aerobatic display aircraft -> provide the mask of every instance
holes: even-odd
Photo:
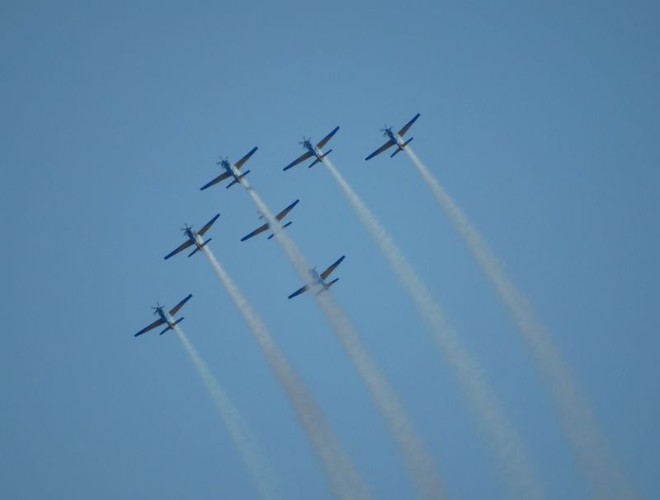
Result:
[[[211,241],[211,238],[203,242],[203,236],[210,228],[220,215],[221,214],[217,214],[205,225],[204,225],[200,231],[194,231],[193,227],[187,225],[182,229],[187,237],[189,239],[163,258],[166,260],[191,246],[195,245],[196,248],[188,255],[189,258]]]
[[[303,137],[303,141],[299,143],[307,150],[306,152],[283,169],[285,171],[310,158],[315,157],[314,162],[308,167],[310,168],[324,159],[332,150],[325,153],[322,153],[321,149],[326,145],[333,136],[339,129],[339,126],[338,126],[314,146],[311,142],[311,140]]]
[[[162,325],[167,324],[167,327],[159,333],[161,335],[170,330],[171,330],[185,318],[182,317],[175,321],[173,317],[193,295],[190,294],[186,297],[168,312],[164,312],[164,307],[157,304],[153,309],[155,314],[159,316],[159,318],[151,324],[141,330],[134,335],[136,337],[141,335],[153,329]]]
[[[408,130],[419,117],[421,113],[417,113],[409,122],[396,133],[392,131],[392,127],[387,127],[381,130],[388,139],[386,143],[364,159],[368,160],[374,157],[388,149],[395,144],[397,148],[390,156],[392,158],[413,140],[412,136],[409,140],[404,142],[403,137]]]
[[[231,177],[234,179],[226,187],[228,188],[237,183],[251,171],[248,170],[241,174],[238,173],[242,167],[258,148],[256,146],[235,164],[232,165],[227,158],[222,159],[216,163],[224,168],[224,172],[208,183],[199,189],[204,190]]]
[[[270,223],[267,222],[262,225],[247,235],[242,238],[241,237],[241,241],[245,241],[271,228]],[[284,219],[293,208],[299,203],[299,199],[297,199],[275,216],[275,218],[278,222]],[[290,221],[280,227],[282,230],[292,224],[292,221]],[[269,240],[274,237],[274,233],[271,233],[268,237]],[[259,218],[264,218],[263,213]]]
[[[326,270],[319,274],[315,268],[310,270],[313,281],[299,289],[287,297],[290,299],[299,295],[311,288],[318,287],[319,289],[317,294],[327,290],[340,279],[336,278],[329,282],[325,281],[328,277],[344,259],[346,257],[342,255],[339,259],[329,266]]]

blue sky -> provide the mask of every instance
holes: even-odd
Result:
[[[219,154],[235,161],[256,145],[249,180],[275,211],[300,198],[288,230],[310,260],[321,268],[346,253],[334,294],[351,316],[370,351],[394,386],[440,467],[449,492],[456,498],[505,498],[492,458],[412,303],[322,166],[280,170],[301,152],[297,143],[303,134],[319,139],[337,125],[332,161],[380,219],[425,280],[491,381],[525,442],[553,498],[582,498],[586,491],[555,416],[551,400],[497,298],[405,155],[362,161],[382,140],[379,127],[402,124],[417,112],[422,114],[412,131],[416,151],[477,226],[535,308],[577,375],[612,445],[634,483],[648,496],[657,495],[658,403],[658,197],[660,50],[659,10],[652,2],[386,2],[178,3],[4,2],[0,8],[1,207],[6,221],[1,262],[4,342],[0,355],[2,405],[0,435],[0,496],[8,498],[248,498],[257,494],[204,389],[175,336],[131,336],[151,320],[149,306],[158,301],[170,305],[192,292],[182,325],[254,431],[277,472],[285,498],[329,498],[329,493],[312,453],[241,318],[203,258],[161,260],[182,241],[179,229],[186,221],[199,227],[218,211],[222,215],[210,233],[212,249],[259,312],[318,401],[357,466],[379,498],[409,498],[412,490],[395,448],[349,361],[311,298],[285,299],[301,282],[274,241],[238,241],[259,223],[255,209],[241,188],[198,190],[216,174]]]

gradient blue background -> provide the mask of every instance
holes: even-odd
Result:
[[[329,498],[329,494],[312,452],[246,327],[203,257],[161,260],[180,241],[184,221],[200,227],[216,212],[223,214],[210,233],[212,249],[249,298],[312,391],[378,498],[411,498],[412,490],[395,448],[355,372],[310,296],[286,300],[301,283],[276,243],[264,239],[238,241],[258,224],[255,208],[241,188],[198,190],[219,172],[215,164],[220,153],[235,161],[256,144],[260,148],[250,162],[250,181],[274,211],[300,197],[289,232],[319,268],[346,253],[334,291],[399,394],[437,462],[454,498],[505,498],[492,458],[416,311],[323,167],[280,170],[301,152],[297,143],[303,134],[319,139],[338,124],[331,158],[404,250],[481,364],[521,432],[553,498],[584,498],[586,489],[560,430],[551,402],[498,299],[406,157],[362,159],[384,141],[378,130],[386,123],[399,127],[419,111],[412,146],[481,230],[518,285],[526,293],[578,377],[612,445],[637,487],[650,497],[659,495],[658,303],[660,111],[660,12],[655,2],[391,1],[373,2],[3,2],[0,6],[0,204],[4,221],[0,282],[3,341],[0,356],[0,497],[6,498],[250,498],[257,494],[214,408],[175,336],[131,336],[152,320],[149,307],[157,301],[171,306],[189,292],[195,295],[183,311],[183,326],[258,437],[278,475],[283,498]]]

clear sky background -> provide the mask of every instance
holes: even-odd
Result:
[[[397,390],[455,498],[505,498],[492,457],[421,318],[323,166],[281,169],[302,152],[298,143],[303,134],[317,140],[339,124],[331,159],[403,248],[483,368],[521,434],[553,498],[583,498],[586,492],[547,392],[494,293],[405,154],[363,161],[384,140],[379,131],[385,123],[399,128],[418,111],[422,114],[411,133],[415,150],[477,226],[534,307],[577,375],[615,452],[636,486],[648,497],[660,495],[658,463],[660,407],[658,358],[660,121],[660,11],[655,2],[339,1],[333,2],[3,2],[0,6],[0,205],[5,224],[0,265],[3,332],[0,363],[0,498],[251,498],[257,493],[209,398],[174,334],[134,337],[134,333],[153,320],[150,307],[158,301],[170,306],[191,292],[182,325],[257,436],[278,477],[283,498],[330,498],[312,451],[246,327],[204,257],[161,259],[183,240],[179,229],[186,221],[199,227],[218,212],[222,214],[210,233],[214,253],[244,291],[319,402],[350,455],[378,498],[411,498],[412,489],[397,452],[354,369],[311,297],[286,298],[302,284],[278,246],[262,237],[242,243],[238,240],[259,224],[254,206],[240,187],[198,190],[220,172],[215,164],[220,154],[236,161],[256,144],[249,180],[275,212],[300,197],[288,232],[320,269],[345,253],[333,292],[352,317],[370,351]]]

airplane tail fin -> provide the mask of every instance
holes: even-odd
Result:
[[[311,168],[315,165],[321,161],[317,157],[314,162],[311,164],[310,164],[308,168]]]
[[[188,256],[189,257],[191,257],[196,253],[202,248],[208,244],[212,239],[213,238],[209,238],[209,239],[202,243],[201,245],[197,246],[196,247]]]
[[[169,325],[162,331],[161,331],[159,335],[162,335],[168,331],[173,329],[173,327],[177,325],[182,321],[183,321],[184,317],[181,317],[180,319],[174,322],[171,326]]]

